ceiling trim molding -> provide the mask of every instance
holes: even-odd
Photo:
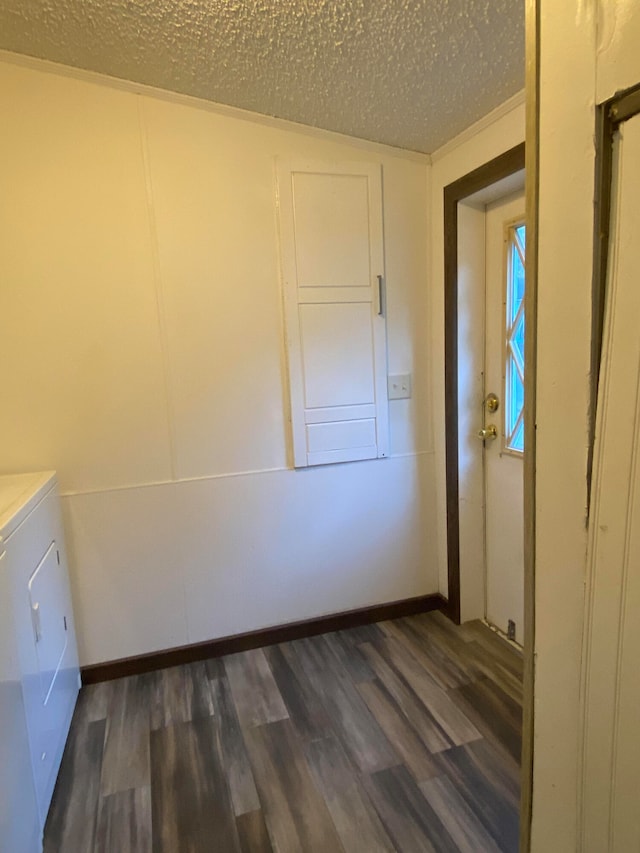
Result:
[[[471,125],[455,137],[444,144],[434,151],[431,155],[431,162],[435,163],[454,150],[468,141],[515,109],[525,104],[525,91],[523,88],[493,110]]]
[[[337,144],[348,145],[373,153],[405,159],[428,165],[431,161],[430,155],[324,129],[258,113],[176,92],[107,75],[6,50],[0,48],[0,62],[115,89],[125,92],[157,99],[210,112],[233,119],[255,123],[281,130],[319,138]]]

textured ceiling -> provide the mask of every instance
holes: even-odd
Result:
[[[10,50],[302,123],[418,151],[431,152],[524,86],[524,0],[0,0],[0,47]]]

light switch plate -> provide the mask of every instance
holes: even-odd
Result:
[[[389,400],[410,398],[412,389],[411,374],[401,374],[397,375],[392,375],[388,376],[388,396]]]

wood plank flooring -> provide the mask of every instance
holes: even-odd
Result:
[[[341,853],[425,853],[510,853],[518,849],[519,768],[522,694],[522,658],[480,622],[457,627],[436,612],[315,637],[82,688],[45,831],[44,853]]]

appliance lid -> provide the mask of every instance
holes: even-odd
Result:
[[[0,476],[0,543],[7,540],[24,519],[46,493],[50,491],[56,483],[56,476],[54,471],[21,474],[15,474]]]

